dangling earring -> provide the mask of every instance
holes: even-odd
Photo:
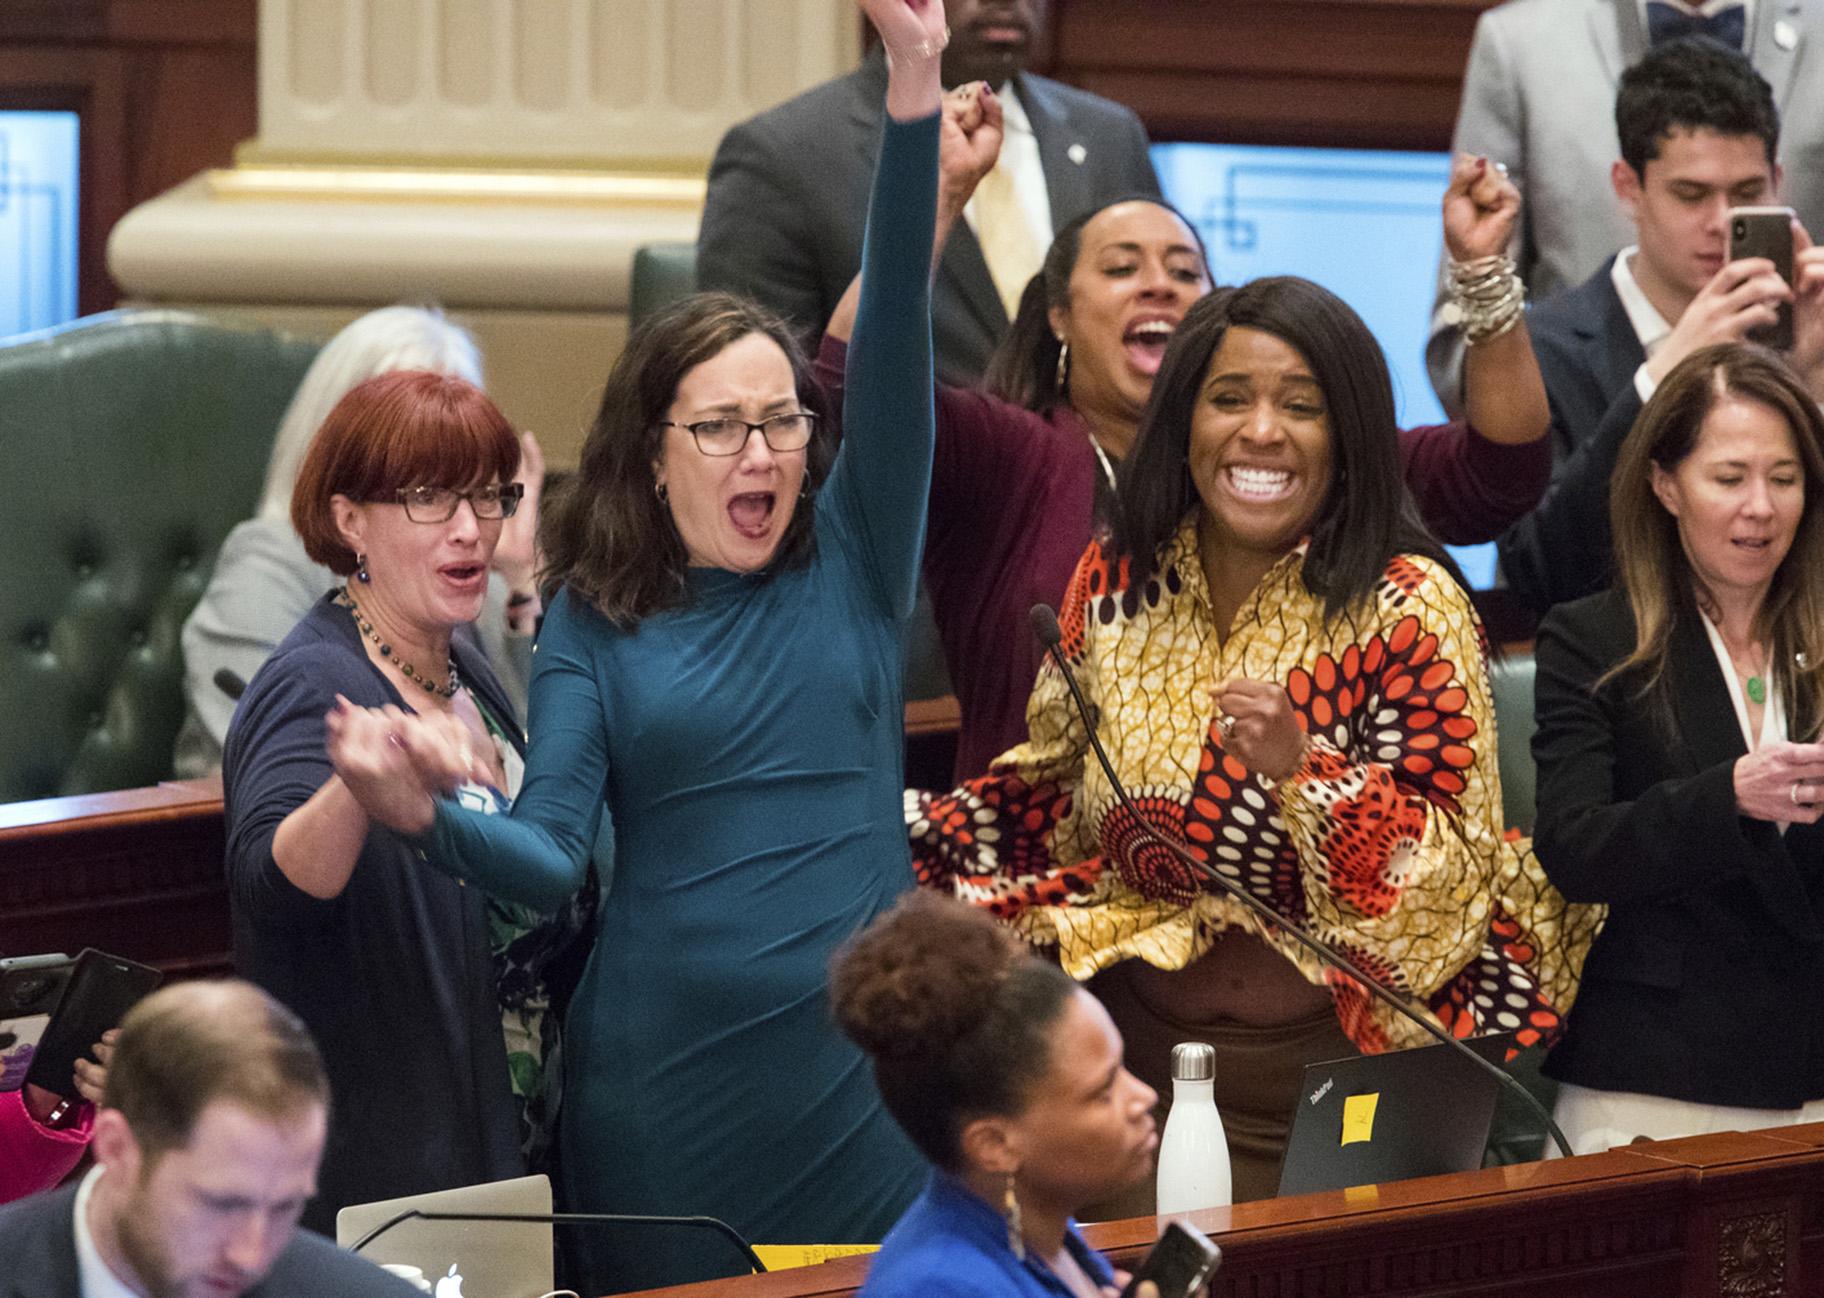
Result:
[[[1006,1223],[1009,1247],[1019,1261],[1026,1259],[1026,1247],[1023,1235],[1021,1208],[1016,1195],[1015,1174],[1009,1173],[1007,1177],[1003,1202],[1003,1213]]]
[[[1061,395],[1068,391],[1069,372],[1069,347],[1066,341],[1060,340],[1060,350],[1057,362],[1055,380],[1057,390]]]
[[[659,502],[664,503],[668,503],[668,488],[664,482],[655,483],[655,495]]]
[[[799,494],[800,501],[811,499],[811,484],[807,473],[801,480],[801,486]]]
[[[365,555],[357,555],[357,580],[364,585],[370,583],[371,578],[367,568]]]

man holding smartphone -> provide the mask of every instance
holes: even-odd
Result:
[[[1637,230],[1637,244],[1623,249],[1588,281],[1529,312],[1529,325],[1552,410],[1553,479],[1544,501],[1498,542],[1502,571],[1511,590],[1539,616],[1554,605],[1604,587],[1609,579],[1608,486],[1620,445],[1660,380],[1683,358],[1708,344],[1741,340],[1776,323],[1782,304],[1793,305],[1796,336],[1790,358],[1817,393],[1824,393],[1824,254],[1794,222],[1794,285],[1788,285],[1766,257],[1729,258],[1730,212],[1735,208],[1773,203],[1779,187],[1779,120],[1770,87],[1742,54],[1702,37],[1689,37],[1659,45],[1623,75],[1615,111],[1622,156],[1611,168],[1612,188]]]

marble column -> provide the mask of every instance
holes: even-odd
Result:
[[[259,137],[241,147],[235,167],[202,174],[128,214],[110,238],[109,268],[133,301],[186,306],[325,336],[362,311],[395,301],[437,301],[478,333],[492,389],[512,419],[541,433],[556,464],[572,462],[608,367],[624,339],[631,254],[642,243],[694,240],[708,159],[727,126],[854,65],[860,24],[853,0],[261,0]]]

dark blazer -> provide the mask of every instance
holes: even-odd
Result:
[[[1538,801],[1534,848],[1553,883],[1572,901],[1608,903],[1610,913],[1590,953],[1563,1037],[1547,1059],[1546,1074],[1578,1085],[1735,1106],[1791,1108],[1824,1095],[1824,926],[1824,827],[1793,825],[1783,837],[1771,822],[1743,818],[1734,807],[1733,764],[1746,750],[1721,671],[1694,608],[1685,607],[1672,635],[1668,684],[1675,708],[1675,734],[1657,724],[1633,674],[1593,690],[1595,680],[1632,650],[1634,622],[1623,594],[1612,590],[1556,608],[1538,631],[1536,680]]]
[[[698,244],[698,286],[744,294],[785,315],[808,341],[820,335],[843,292],[858,272],[869,190],[877,156],[888,73],[878,49],[854,73],[823,84],[727,131],[713,160]],[[1033,125],[1047,182],[1054,228],[1123,195],[1159,195],[1143,128],[1131,110],[1043,77],[1021,75],[1014,88]],[[973,385],[1009,324],[973,232],[960,220],[950,237],[934,286],[932,321],[938,376],[953,385]]]
[[[81,1291],[73,1225],[73,1210],[77,1187],[31,1197],[0,1209],[0,1298],[80,1298]],[[245,1293],[247,1298],[403,1298],[418,1291],[361,1258],[342,1251],[326,1238],[299,1230],[263,1280]]]
[[[1610,577],[1609,481],[1622,443],[1643,408],[1633,378],[1646,356],[1611,279],[1612,256],[1590,280],[1529,312],[1527,323],[1551,407],[1552,482],[1542,502],[1499,540],[1498,553],[1508,586],[1540,617],[1554,605],[1607,587]]]

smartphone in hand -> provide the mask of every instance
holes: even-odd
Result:
[[[79,1057],[98,1063],[91,1050],[106,1030],[116,1027],[129,1009],[158,986],[162,976],[156,969],[88,948],[79,953],[68,982],[34,1054],[24,1082],[69,1099],[80,1098],[74,1080],[74,1064]]]
[[[1194,1226],[1174,1220],[1168,1226],[1122,1292],[1121,1298],[1134,1298],[1141,1284],[1149,1280],[1156,1286],[1159,1298],[1192,1298],[1208,1281],[1220,1264],[1221,1250]]]
[[[1793,281],[1793,209],[1785,206],[1750,206],[1731,208],[1728,214],[1729,243],[1728,260],[1733,261],[1750,257],[1761,257],[1772,261],[1779,275],[1790,288]],[[1793,344],[1793,319],[1791,302],[1783,302],[1778,307],[1779,318],[1776,323],[1749,331],[1749,340],[1777,350],[1789,350]]]

